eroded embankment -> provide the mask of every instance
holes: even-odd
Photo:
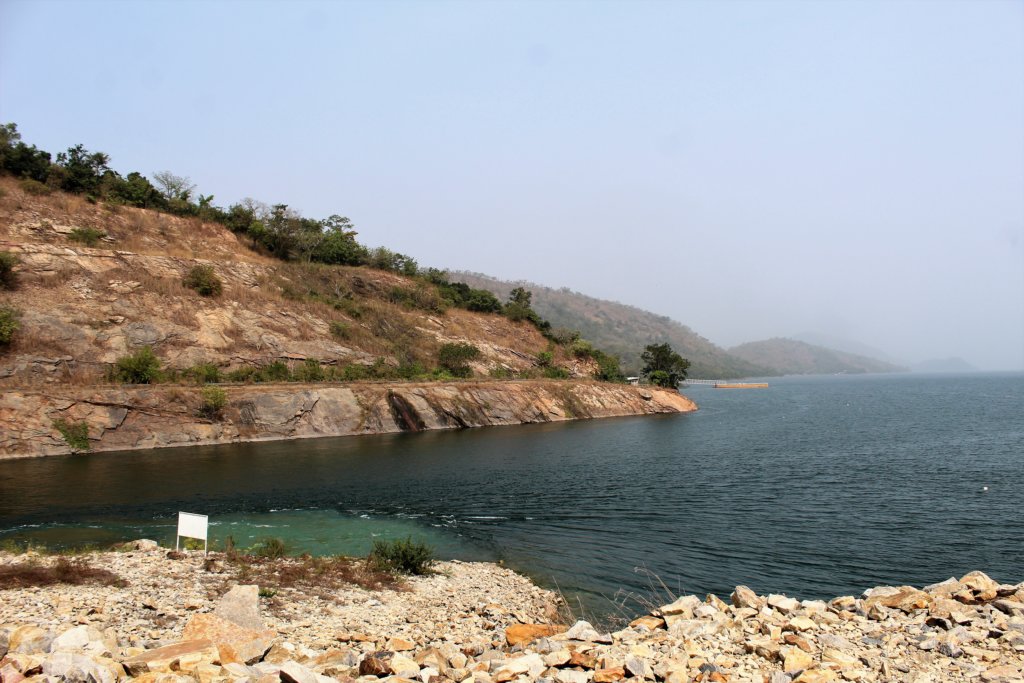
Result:
[[[0,395],[0,458],[66,454],[74,451],[57,425],[87,425],[90,450],[97,451],[137,449],[265,440],[303,438],[521,424],[623,416],[696,411],[694,402],[672,390],[591,382],[535,381],[323,385],[263,385],[223,386],[228,402],[218,417],[203,416],[201,388],[177,386],[129,386],[48,388],[42,391],[11,390]]]

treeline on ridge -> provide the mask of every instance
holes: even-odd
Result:
[[[167,171],[152,173],[153,181],[136,171],[123,175],[111,167],[109,154],[89,150],[81,143],[55,155],[23,141],[15,123],[0,124],[0,171],[20,179],[22,190],[40,196],[57,190],[82,196],[88,201],[146,209],[218,223],[237,234],[247,236],[257,250],[285,261],[300,261],[349,266],[365,266],[420,279],[436,287],[443,304],[476,312],[500,314],[514,321],[528,321],[551,343],[567,347],[576,358],[592,358],[598,366],[595,378],[606,381],[625,381],[617,356],[606,354],[581,338],[578,331],[554,327],[533,309],[530,291],[520,287],[513,289],[504,303],[489,290],[450,280],[447,272],[436,268],[421,268],[414,258],[383,247],[369,248],[357,242],[355,226],[349,218],[335,214],[323,219],[307,218],[283,203],[269,205],[249,198],[225,208],[214,204],[214,196],[199,194],[190,179]],[[544,352],[538,360],[543,368],[546,359]]]

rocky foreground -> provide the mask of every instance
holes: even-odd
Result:
[[[269,589],[240,583],[252,578],[219,555],[167,553],[150,542],[136,542],[135,551],[89,555],[83,560],[95,571],[107,570],[120,579],[108,585],[56,585],[0,589],[0,682],[149,683],[278,683],[407,683],[502,683],[534,681],[569,683],[744,681],[773,683],[835,681],[1024,681],[1024,583],[1004,586],[978,571],[925,588],[881,587],[828,601],[801,601],[781,595],[760,596],[740,585],[729,598],[684,596],[612,633],[603,633],[584,621],[559,626],[558,597],[503,567],[477,563],[440,563],[436,575],[409,578],[396,588],[372,591],[353,586]],[[0,575],[14,567],[54,565],[60,559],[0,553]],[[281,577],[295,571],[295,560],[280,560],[276,570]]]

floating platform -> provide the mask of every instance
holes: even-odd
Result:
[[[713,388],[740,389],[749,389],[766,388],[770,387],[768,383],[715,383]]]

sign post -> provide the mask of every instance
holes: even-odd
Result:
[[[183,512],[179,512],[176,542],[176,549],[178,551],[181,537],[200,539],[204,541],[204,553],[207,553],[208,533],[208,516]]]

